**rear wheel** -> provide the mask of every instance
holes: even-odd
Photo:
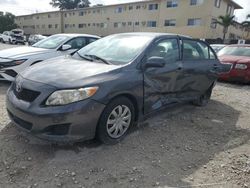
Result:
[[[110,102],[104,110],[99,121],[99,123],[97,129],[97,137],[102,143],[109,144],[115,144],[122,140],[126,135],[128,132],[129,128],[133,125],[134,121],[135,110],[133,105],[129,99],[125,97],[119,97]]]
[[[205,106],[208,104],[208,103],[211,97],[212,93],[212,91],[213,87],[210,87],[206,92],[197,99],[194,101],[193,100],[193,104],[197,106],[202,106],[200,107]]]

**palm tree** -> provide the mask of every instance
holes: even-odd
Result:
[[[246,38],[247,40],[250,34],[250,21],[248,19],[250,18],[250,14],[249,13],[246,17],[247,20],[241,23],[241,24],[245,30],[247,34],[246,33]]]
[[[228,31],[228,29],[230,25],[234,25],[235,21],[234,20],[235,16],[231,16],[227,14],[228,15],[222,16],[222,15],[218,17],[218,18],[215,23],[219,24],[219,25],[223,26],[223,43],[225,42],[225,38]]]

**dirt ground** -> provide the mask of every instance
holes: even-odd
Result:
[[[65,146],[58,146],[42,141],[24,133],[17,131],[6,115],[5,104],[5,94],[10,83],[0,82],[0,188],[27,188],[35,187],[44,188],[63,187],[67,188],[94,187],[114,188],[133,187],[231,187],[250,187],[250,86],[225,83],[218,83],[214,90],[211,102],[205,107],[196,107],[189,104],[181,105],[163,111],[134,128],[124,141],[114,146],[108,146],[92,141]]]

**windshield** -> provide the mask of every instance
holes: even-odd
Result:
[[[139,55],[142,51],[152,39],[152,37],[147,36],[125,35],[112,35],[107,37],[100,39],[81,49],[78,53],[81,56],[89,56],[89,55],[98,57],[99,59],[101,58],[113,64],[120,65],[126,64],[132,61],[135,57]]]
[[[226,55],[241,56],[245,56],[250,57],[250,47],[234,46],[230,46],[226,47],[219,51],[218,55],[220,56],[222,55]]]
[[[70,38],[67,36],[58,35],[54,35],[54,36],[49,37],[43,40],[42,40],[32,46],[35,47],[49,49],[54,49],[58,47],[68,39]]]

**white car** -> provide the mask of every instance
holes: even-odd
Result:
[[[4,31],[2,35],[1,33],[0,40],[0,42],[5,43],[7,42],[11,44],[15,42],[14,38],[12,36],[12,32],[10,31]]]
[[[217,54],[221,49],[225,47],[227,45],[221,44],[214,44],[210,45]]]
[[[92,35],[80,34],[58,34],[49,37],[37,43],[32,46],[18,47],[0,51],[0,80],[4,80],[13,81],[19,72],[23,71],[24,69],[42,61],[52,58],[60,56],[73,54],[73,53],[92,42],[99,39],[100,37]]]

